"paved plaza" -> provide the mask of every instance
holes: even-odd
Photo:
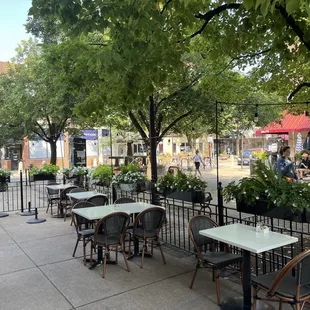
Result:
[[[210,271],[203,269],[199,269],[193,290],[188,289],[196,262],[195,256],[190,253],[166,244],[163,248],[167,262],[164,266],[159,252],[155,248],[154,258],[146,258],[143,270],[139,267],[140,258],[136,257],[128,263],[132,272],[127,272],[124,268],[124,262],[119,254],[119,265],[108,265],[105,279],[101,278],[102,266],[98,266],[92,271],[83,265],[81,244],[74,259],[72,254],[76,239],[75,227],[70,226],[70,218],[65,222],[61,219],[51,218],[50,214],[46,214],[43,206],[39,210],[39,217],[48,219],[44,224],[30,225],[26,223],[27,217],[22,217],[15,211],[10,213],[10,217],[0,218],[0,310],[30,309],[35,310],[105,309],[221,309],[217,306],[215,288]],[[226,162],[220,164],[220,178],[224,186],[229,182],[249,175],[249,167],[241,168]],[[240,280],[236,274],[221,279],[221,299],[243,295]],[[203,178],[208,181],[209,188],[214,198],[213,202],[216,203],[216,169],[202,170]]]
[[[30,225],[25,223],[27,219],[13,213],[8,217],[0,219],[0,309],[5,310],[30,310],[109,309],[220,309],[215,303],[216,299],[215,288],[212,278],[211,273],[203,269],[199,270],[194,287],[191,291],[188,286],[191,279],[195,262],[194,256],[187,253],[177,251],[170,247],[164,247],[167,264],[163,265],[159,251],[155,250],[153,258],[146,258],[143,270],[139,266],[140,258],[136,257],[128,263],[132,272],[125,271],[121,256],[119,265],[108,265],[105,279],[101,278],[102,265],[91,271],[83,265],[81,246],[79,246],[76,257],[72,257],[73,248],[76,240],[76,235],[69,219],[66,223],[61,219],[55,219],[43,213],[39,215],[48,219],[44,224]],[[241,286],[223,278],[221,282],[222,297],[241,295]]]

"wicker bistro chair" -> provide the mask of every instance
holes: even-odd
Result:
[[[256,306],[257,300],[262,299],[257,295],[260,290],[265,292],[268,300],[279,302],[279,310],[282,310],[282,303],[288,303],[293,307],[294,304],[297,310],[302,310],[304,307],[306,302],[310,302],[310,249],[301,253],[295,257],[282,268],[281,270],[257,277],[252,280],[253,290],[253,310],[256,310]]]
[[[104,249],[105,253],[104,258],[104,263],[102,277],[104,278],[106,273],[107,257],[109,254],[111,249],[115,247],[116,257],[116,263],[118,259],[118,248],[120,247],[123,255],[127,271],[130,271],[127,259],[125,255],[125,245],[124,240],[129,221],[129,214],[122,212],[116,212],[103,217],[96,225],[95,234],[91,239],[91,243],[90,264],[92,265],[93,250],[98,246],[100,246]]]
[[[86,192],[86,189],[81,187],[76,187],[74,188],[69,192],[72,193]],[[75,198],[70,197],[70,199],[72,207],[75,206],[73,205],[79,201],[80,200],[73,199]],[[74,219],[74,218],[73,216],[71,222],[70,226],[71,224],[71,227]]]
[[[139,240],[142,240],[143,244],[141,259],[141,268],[143,268],[144,257],[145,251],[147,248],[147,242],[151,240],[151,254],[153,254],[153,242],[155,241],[160,250],[161,254],[164,264],[167,264],[159,241],[159,234],[166,216],[166,213],[164,209],[160,207],[152,207],[141,212],[136,218],[133,227],[133,234],[132,238],[134,242],[139,242]],[[129,248],[131,248],[131,244],[129,244]]]
[[[116,199],[114,203],[115,204],[120,204],[129,203],[133,203],[136,201],[132,198],[128,197],[121,197],[117,199]]]
[[[199,267],[212,268],[213,274],[213,278],[215,281],[217,298],[217,302],[220,306],[220,292],[219,279],[221,270],[233,264],[239,263],[241,265],[242,260],[242,256],[230,253],[229,252],[229,247],[225,244],[225,251],[216,251],[216,241],[210,238],[200,235],[199,232],[200,230],[213,228],[219,225],[206,215],[197,215],[190,219],[188,226],[188,230],[189,236],[194,245],[196,251],[197,261],[196,267],[189,287],[192,289],[197,273]]]
[[[46,211],[47,214],[50,207],[51,209],[51,215],[52,213],[52,208],[53,204],[58,204],[60,198],[59,194],[59,190],[57,190],[49,189],[47,186],[46,188],[48,201],[48,205]],[[47,184],[49,185],[59,185],[59,183],[53,182],[51,183]]]
[[[121,197],[117,199],[116,199],[114,203],[115,204],[119,204],[132,203],[136,202],[133,198],[127,197]],[[137,214],[131,214],[130,216],[131,222],[130,220],[129,228],[133,228],[134,219]]]
[[[64,221],[66,221],[67,210],[72,208],[72,204],[70,198],[66,195],[72,191],[70,190],[77,188],[76,186],[71,186],[62,190],[60,194],[60,199],[58,203],[58,210],[57,214],[59,217],[59,212],[60,210],[64,211]]]
[[[87,199],[87,201],[92,203],[97,206],[108,205],[109,201],[107,196],[105,195],[99,194],[97,195],[96,195],[92,197]]]
[[[73,213],[74,221],[75,229],[76,227],[77,239],[76,244],[72,255],[74,258],[77,248],[79,241],[83,241],[83,251],[84,265],[86,265],[86,245],[90,242],[90,238],[94,235],[95,230],[92,228],[93,222],[77,214]],[[89,202],[83,201],[76,203],[71,210],[83,208],[95,207],[95,205]]]

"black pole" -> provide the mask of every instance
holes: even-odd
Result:
[[[114,203],[116,201],[117,197],[117,191],[115,186],[113,184],[112,186],[112,202]]]
[[[224,225],[223,203],[222,188],[222,184],[219,180],[219,158],[218,160],[219,152],[219,147],[218,120],[218,101],[216,101],[216,119],[215,117],[216,125],[216,165],[217,185],[217,189],[218,205],[219,225],[222,226]]]
[[[28,173],[29,187],[31,187],[31,182],[30,173],[30,169],[28,169],[27,173]]]
[[[24,207],[23,196],[23,181],[22,170],[20,170],[20,190],[21,194],[20,192],[21,202],[21,213],[25,212],[24,211]]]
[[[28,205],[28,211],[31,212],[31,202],[29,200]]]
[[[38,215],[37,206],[35,209],[35,219],[38,219]]]
[[[112,156],[113,156],[112,145],[112,127],[110,123],[110,153],[111,163],[110,161],[112,170],[113,171]]]
[[[149,110],[150,122],[149,129],[150,149],[150,153],[151,175],[151,200],[152,204],[159,204],[159,200],[156,194],[155,183],[156,185],[157,179],[157,157],[156,155],[157,141],[155,123],[155,104],[154,99],[152,94],[149,98],[150,103],[149,104]]]

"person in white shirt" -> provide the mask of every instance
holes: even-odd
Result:
[[[193,158],[196,170],[195,168],[195,176],[197,175],[197,171],[201,177],[202,177],[201,173],[199,169],[200,167],[200,163],[202,163],[204,165],[202,161],[200,154],[199,156],[199,152],[197,149]]]

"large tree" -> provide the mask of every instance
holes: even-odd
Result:
[[[28,42],[23,42],[18,49],[18,53],[8,73],[0,77],[0,96],[1,100],[0,113],[0,124],[10,129],[19,128],[18,135],[25,136],[25,135],[38,137],[49,143],[51,151],[51,163],[56,164],[57,154],[56,144],[61,134],[75,121],[72,117],[72,112],[77,100],[69,88],[69,84],[64,81],[60,84],[58,77],[64,73],[62,68],[55,66],[52,61],[54,52],[47,47],[41,48],[36,41],[29,40]]]

